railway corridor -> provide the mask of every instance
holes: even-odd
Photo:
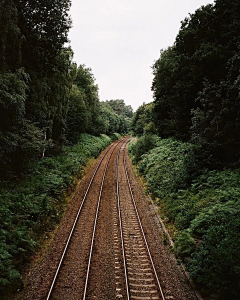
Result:
[[[77,194],[79,207],[74,209],[65,219],[66,224],[71,223],[64,234],[61,246],[58,239],[54,240],[41,265],[35,268],[32,272],[37,272],[37,268],[40,268],[40,272],[32,282],[27,290],[23,299],[70,300],[81,299],[85,300],[135,299],[143,300],[150,299],[163,300],[171,299],[198,300],[176,262],[162,242],[162,234],[151,211],[148,210],[149,201],[143,200],[144,193],[134,177],[127,154],[128,137],[112,144],[99,159],[98,163],[91,172],[91,176],[86,181],[84,194]],[[61,229],[64,225],[60,225],[56,234],[61,236]],[[41,282],[41,290],[36,288]]]

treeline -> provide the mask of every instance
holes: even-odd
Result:
[[[128,131],[128,121],[121,115],[117,114],[109,107],[102,106],[99,101],[98,88],[91,70],[83,65],[78,66],[72,61],[73,55],[71,48],[63,46],[68,42],[67,35],[72,23],[69,16],[70,0],[37,1],[9,0],[0,0],[0,7],[0,173],[2,177],[11,176],[18,174],[31,167],[33,162],[46,155],[52,155],[60,152],[64,144],[76,142],[79,133],[86,133],[97,135],[101,133],[124,132]]]
[[[12,293],[24,286],[20,274],[36,249],[44,232],[51,231],[60,219],[66,205],[66,194],[82,176],[84,167],[91,157],[97,157],[106,146],[120,137],[120,133],[128,133],[130,120],[133,112],[131,107],[125,105],[124,100],[120,99],[100,102],[97,86],[92,71],[84,65],[77,66],[73,61],[73,53],[70,47],[65,46],[68,41],[67,35],[72,23],[69,16],[70,0],[33,1],[29,0],[0,0],[0,224],[0,299],[12,299]]]
[[[239,212],[240,202],[240,87],[239,83],[240,77],[240,1],[231,1],[217,0],[211,5],[203,6],[183,21],[173,46],[161,52],[160,58],[153,65],[154,78],[152,88],[154,96],[154,101],[139,107],[132,118],[132,129],[139,138],[130,147],[130,152],[140,174],[144,176],[147,188],[159,206],[162,215],[166,223],[170,225],[175,243],[175,252],[179,259],[183,260],[191,277],[198,285],[204,295],[211,299],[238,300],[240,292],[240,242],[240,216]]]
[[[237,0],[226,1],[222,0],[216,0],[214,4],[202,7],[183,21],[173,46],[161,52],[160,58],[154,63],[153,68],[154,78],[152,88],[154,95],[154,109],[156,113],[158,134],[163,137],[174,136],[181,140],[201,144],[204,150],[209,152],[212,166],[217,167],[225,164],[237,162],[240,157],[240,100],[239,96],[240,64],[240,24],[239,20],[240,4]]]

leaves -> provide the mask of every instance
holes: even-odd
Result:
[[[140,136],[144,134],[144,133],[148,134],[152,134],[156,133],[156,130],[154,122],[155,120],[153,110],[153,103],[148,103],[150,104],[144,104],[140,106],[134,114],[131,121],[131,126],[133,131],[135,135]]]
[[[130,144],[130,152],[133,157],[138,155],[138,171],[144,176],[148,190],[157,200],[158,204],[163,207],[168,221],[173,222],[178,230],[175,240],[175,253],[185,262],[190,273],[191,278],[211,296],[217,299],[224,300],[230,299],[237,300],[239,296],[240,286],[240,262],[238,254],[240,250],[240,190],[239,186],[240,178],[240,169],[215,170],[211,171],[198,168],[201,164],[199,153],[202,149],[193,144],[180,142],[173,139],[162,139],[155,136],[155,144],[149,151],[148,137],[143,136],[136,141]]]
[[[22,283],[20,273],[23,267],[36,247],[38,239],[40,238],[44,231],[51,230],[60,218],[65,204],[65,199],[62,194],[66,191],[68,187],[74,184],[73,175],[80,174],[90,157],[97,157],[102,150],[111,142],[110,138],[104,135],[97,137],[91,136],[87,134],[82,134],[77,144],[72,147],[67,147],[62,155],[50,158],[45,158],[39,161],[33,173],[25,176],[19,184],[7,182],[2,182],[0,186],[0,219],[1,223],[0,230],[0,291],[5,294],[12,289],[13,291],[21,287]]]
[[[175,137],[181,140],[201,144],[203,150],[212,154],[211,163],[219,168],[230,163],[235,163],[239,161],[240,146],[239,137],[240,133],[239,112],[239,84],[237,84],[239,77],[239,20],[237,14],[240,10],[240,4],[235,0],[228,1],[227,6],[223,0],[216,0],[214,4],[203,6],[184,20],[173,46],[161,52],[160,58],[153,64],[153,71],[154,77],[152,87],[154,98],[154,109],[156,116],[158,133],[162,137]]]

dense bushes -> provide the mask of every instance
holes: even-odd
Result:
[[[156,147],[157,143],[157,136],[151,135],[142,135],[138,140],[138,141],[135,146],[134,151],[134,162],[138,163],[141,158],[141,156],[149,151],[153,148]]]
[[[175,224],[178,231],[175,237],[175,250],[177,255],[184,260],[192,278],[202,287],[203,291],[210,293],[213,299],[236,300],[240,292],[240,261],[239,257],[240,249],[240,185],[240,170],[220,170],[209,171],[201,168],[200,154],[201,150],[198,146],[188,143],[179,142],[173,139],[162,139],[154,136],[156,146],[150,150],[146,149],[144,154],[138,158],[138,170],[145,178],[148,191],[157,197],[157,203],[164,211],[166,219]],[[129,150],[135,162],[140,148],[144,149],[143,141],[148,139],[144,136],[132,143]]]
[[[188,268],[193,279],[203,286],[208,288],[213,291],[216,296],[217,294],[219,299],[238,299],[240,291],[240,259],[239,255],[240,251],[240,245],[239,241],[240,237],[240,200],[236,201],[231,200],[226,203],[218,203],[211,207],[202,211],[191,223],[190,228],[190,234],[196,239],[200,240],[200,243],[187,261]]]
[[[194,151],[197,147],[194,145],[187,143],[178,142],[173,139],[162,139],[155,136],[151,136],[143,136],[134,144],[130,146],[130,151],[136,161],[140,160],[138,167],[139,172],[146,178],[149,190],[154,194],[164,196],[175,191],[180,188],[184,188],[191,179],[196,169],[196,162],[194,158]],[[140,159],[140,154],[143,154],[144,149],[147,153],[148,147],[153,148],[146,155],[142,155],[141,160]],[[154,142],[156,146],[153,149]]]
[[[29,254],[31,254],[37,246],[37,241],[44,231],[51,230],[54,226],[61,216],[65,203],[65,198],[63,194],[67,189],[69,185],[73,184],[73,175],[82,171],[87,161],[91,157],[97,157],[102,150],[110,143],[111,139],[105,135],[98,137],[91,136],[87,134],[82,134],[77,144],[72,147],[65,147],[62,155],[54,157],[41,159],[32,174],[25,177],[19,182],[1,182],[0,189],[0,218],[1,222],[0,235],[0,294],[8,292],[5,291],[15,290],[21,287],[22,283],[20,273],[21,269],[29,258]]]

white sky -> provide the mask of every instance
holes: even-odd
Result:
[[[126,104],[132,106],[135,111],[143,102],[147,103],[153,101],[152,97],[151,86],[153,77],[151,67],[155,61],[159,58],[161,49],[165,49],[173,44],[180,27],[180,23],[189,13],[193,13],[198,8],[209,3],[213,3],[213,0],[120,0],[72,0],[72,5],[70,13],[73,23],[73,27],[70,31],[69,36],[71,46],[74,52],[74,60],[78,65],[83,64],[91,68],[99,88],[100,101],[115,99],[124,99]]]

